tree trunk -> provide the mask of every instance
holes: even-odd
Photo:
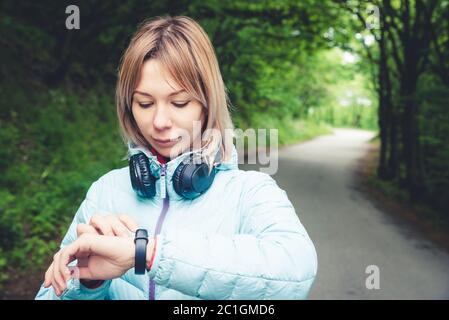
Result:
[[[387,60],[385,45],[385,38],[383,26],[382,25],[381,33],[379,41],[380,57],[378,80],[379,81],[378,92],[379,101],[378,116],[378,121],[380,132],[380,138],[381,142],[380,147],[380,155],[377,172],[379,179],[388,179],[387,162],[387,151],[389,147],[388,138],[389,121],[388,116],[386,96],[386,84],[385,79],[387,71]]]

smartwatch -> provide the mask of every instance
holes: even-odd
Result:
[[[135,274],[136,274],[140,275],[145,274],[146,268],[146,256],[148,240],[148,233],[146,229],[138,229],[135,234],[134,242],[135,244]]]

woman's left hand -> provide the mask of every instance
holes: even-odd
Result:
[[[74,278],[104,280],[111,279],[119,277],[125,273],[134,266],[135,250],[134,239],[112,236],[97,235],[89,233],[84,233],[78,239],[69,245],[61,249],[54,257],[53,268],[57,268],[56,272],[49,273],[49,276],[45,278],[44,286],[49,287],[52,283],[52,278],[55,274],[64,280],[64,284],[56,292],[59,296],[66,288],[67,281],[72,277]],[[68,264],[79,257],[85,257],[88,256],[86,265],[81,267],[70,267],[71,271],[69,269]]]

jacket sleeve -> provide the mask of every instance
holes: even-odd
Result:
[[[156,251],[152,268],[149,272],[149,276],[154,279],[155,283],[201,299],[223,300],[228,299],[256,300],[295,299],[305,299],[315,278],[317,270],[317,258],[315,248],[286,194],[268,174],[248,170],[245,184],[249,184],[242,193],[240,201],[241,205],[241,219],[240,232],[231,236],[216,234],[199,234],[193,231],[184,229],[170,229],[158,235]]]
[[[111,280],[106,281],[99,287],[94,289],[90,289],[82,285],[78,279],[70,279],[67,284],[67,288],[60,297],[57,296],[52,286],[45,288],[42,284],[35,298],[37,300],[86,300],[105,299],[106,295],[107,295]],[[60,248],[64,247],[76,240],[77,236],[76,228],[79,223],[88,223],[92,215],[98,211],[98,208],[96,202],[99,185],[99,181],[92,184],[88,191],[85,199],[84,199],[76,213],[74,218],[66,234],[61,243]],[[76,260],[71,263],[71,265],[76,265]]]

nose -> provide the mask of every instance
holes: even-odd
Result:
[[[156,130],[163,130],[171,127],[172,123],[170,115],[170,111],[168,107],[162,104],[161,104],[157,106],[156,105],[155,116],[154,114],[153,124]]]

